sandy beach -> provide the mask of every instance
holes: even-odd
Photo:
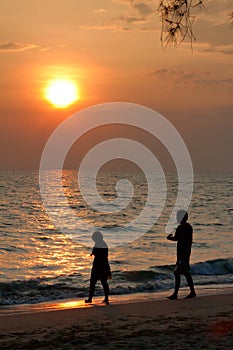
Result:
[[[164,299],[159,300],[116,304],[105,306],[97,302],[91,306],[58,310],[22,313],[4,315],[0,317],[0,349],[101,349],[105,348],[112,349],[233,349],[233,293],[224,294],[203,296],[188,300],[181,298],[175,301]]]

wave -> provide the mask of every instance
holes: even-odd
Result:
[[[81,275],[77,273],[68,276],[64,275],[53,278],[38,278],[27,280],[20,280],[0,283],[0,305],[30,304],[47,301],[70,298],[83,298],[87,296],[89,281],[83,279]],[[118,270],[112,271],[113,279],[110,283],[110,291],[111,295],[152,292],[171,289],[174,285],[174,278],[173,273],[174,265],[151,266],[148,270],[131,270],[126,271]],[[193,276],[195,285],[222,284],[233,284],[233,258],[228,259],[221,259],[209,260],[191,265],[191,272]],[[99,283],[96,288],[96,295],[101,295],[103,292]]]
[[[35,279],[14,281],[7,283],[6,282],[0,283],[0,305],[6,305],[21,304],[30,303],[30,304],[47,301],[59,299],[78,297],[83,297],[86,293],[86,288],[82,287],[77,287],[71,286],[67,283],[64,282],[56,283],[55,278],[52,282],[47,280],[49,279],[37,278]]]
[[[206,275],[223,275],[232,274],[233,272],[233,258],[228,258],[230,259],[221,259],[209,260],[205,262],[200,262],[195,264],[191,266],[191,271],[193,274]]]
[[[233,259],[229,258],[230,259],[220,259],[210,260],[203,262],[199,262],[192,265],[190,271],[192,275],[207,276],[220,276],[229,275],[233,274]],[[156,266],[152,267],[148,270],[127,271],[119,272],[118,277],[122,280],[126,280],[132,282],[141,282],[159,279],[157,280],[161,280],[159,281],[167,279],[169,275],[170,277],[175,265],[163,265],[161,266]]]

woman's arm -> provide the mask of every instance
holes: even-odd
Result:
[[[95,257],[95,247],[93,247],[93,249],[90,255],[91,256],[93,256],[94,255]]]

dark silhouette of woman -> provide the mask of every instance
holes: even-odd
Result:
[[[177,241],[177,258],[176,265],[174,270],[175,280],[175,288],[174,293],[167,298],[173,300],[177,299],[181,281],[181,274],[185,276],[190,289],[190,294],[185,298],[194,298],[196,295],[194,287],[193,280],[189,272],[190,267],[189,263],[190,263],[191,248],[192,246],[193,230],[192,226],[187,222],[188,218],[188,213],[184,210],[179,210],[177,213],[177,221],[179,224],[175,232],[175,235],[169,234],[166,239],[173,241]]]
[[[85,301],[85,303],[92,303],[92,298],[94,294],[96,282],[100,280],[104,290],[105,298],[103,301],[104,303],[109,304],[109,286],[107,282],[108,279],[111,279],[111,272],[109,263],[108,258],[108,247],[106,243],[103,239],[103,234],[99,231],[95,231],[92,235],[92,239],[95,243],[94,247],[92,251],[91,255],[94,255],[94,259],[91,273],[89,293],[89,297]]]

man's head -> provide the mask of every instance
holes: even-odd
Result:
[[[177,221],[178,223],[182,223],[187,222],[188,218],[188,214],[187,211],[183,210],[179,210],[178,212],[177,210]]]

